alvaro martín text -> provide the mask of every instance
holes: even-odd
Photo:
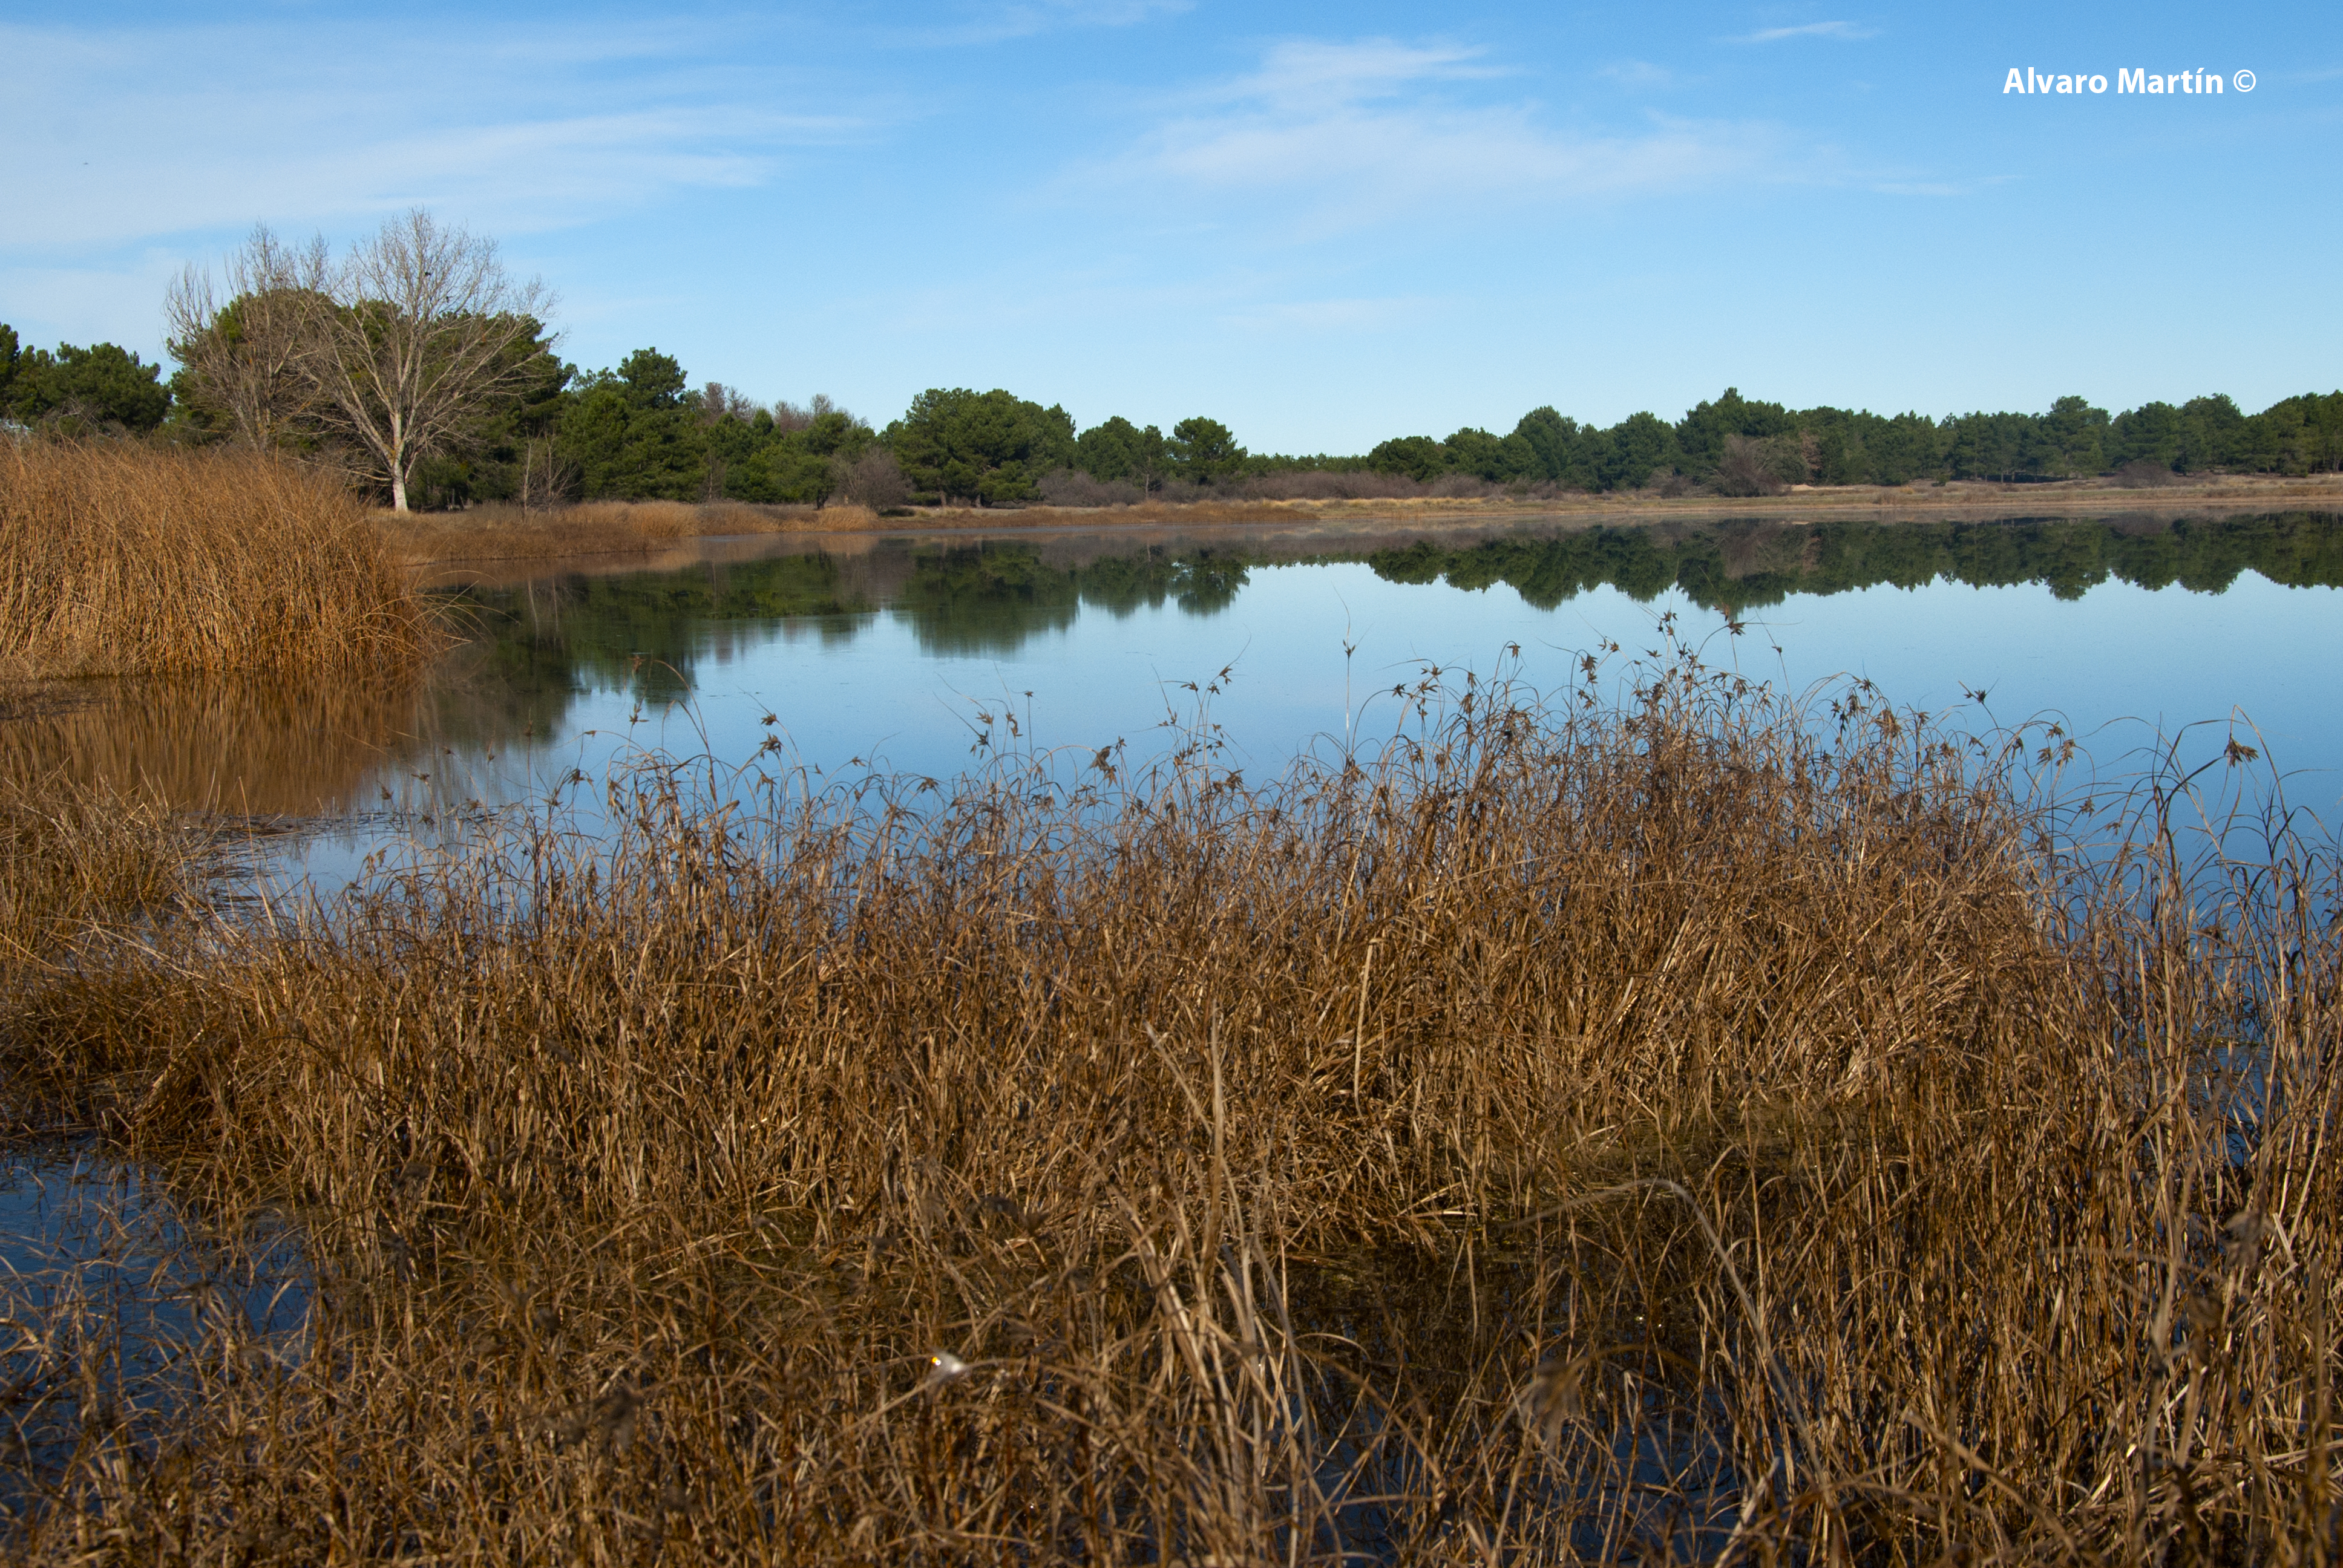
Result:
[[[2117,94],[2172,94],[2217,95],[2224,92],[2226,84],[2222,75],[2200,68],[2159,75],[2141,69],[2118,69],[2113,87]],[[2004,94],[2105,94],[2109,90],[2110,81],[2105,74],[2051,74],[2030,66],[2009,68],[2003,90]]]

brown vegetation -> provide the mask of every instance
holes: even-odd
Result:
[[[42,1340],[12,1420],[38,1465],[12,1542],[17,1562],[2334,1562],[2341,1206],[2328,1131],[2343,1083],[2333,860],[2278,833],[2263,864],[2182,866],[2161,793],[2144,796],[2127,847],[2061,854],[2010,750],[1986,759],[1841,692],[1835,726],[1685,659],[1613,709],[1587,687],[1548,706],[1470,682],[1383,756],[1249,787],[1197,747],[1132,779],[1108,751],[1081,771],[1010,769],[944,800],[914,779],[808,797],[794,774],[721,808],[692,769],[654,765],[618,788],[615,843],[523,829],[475,858],[383,879],[345,908],[206,941],[110,979],[21,991],[0,1027],[0,1078],[15,1099],[96,1128],[232,1237],[236,1215],[270,1208],[299,1223],[320,1289],[306,1336],[275,1342],[214,1327],[173,1364],[196,1397],[140,1409]]]
[[[403,678],[362,682],[328,674],[149,679],[52,686],[47,690],[80,699],[0,707],[0,788],[45,790],[44,779],[77,789],[126,791],[146,808],[243,819],[308,819],[338,815],[371,803],[357,795],[362,780],[387,759],[417,748],[427,728],[422,705],[434,686]]]
[[[876,526],[875,515],[864,506],[772,506],[725,501],[697,504],[656,500],[590,502],[542,509],[492,504],[453,513],[374,513],[375,525],[393,556],[405,564],[515,559],[645,552],[685,538],[812,531],[854,531]]]
[[[411,667],[435,642],[430,612],[386,556],[359,504],[330,477],[282,458],[244,451],[179,452],[125,443],[73,444],[0,438],[0,674],[35,677]]]
[[[0,769],[0,996],[33,970],[66,969],[77,962],[88,938],[193,904],[207,885],[201,868],[207,838],[164,805],[52,775],[30,777]]]
[[[2113,498],[2101,484],[2025,485],[1964,483],[1943,487],[1780,490],[1730,500],[1693,493],[1678,480],[1653,492],[1595,496],[1539,488],[1515,494],[1461,475],[1425,485],[1406,477],[1374,475],[1291,475],[1146,497],[1134,487],[1101,485],[1080,474],[1061,474],[1044,481],[1041,506],[985,508],[878,508],[891,489],[874,477],[870,505],[778,506],[734,502],[603,501],[538,508],[496,503],[457,512],[373,515],[394,558],[407,565],[530,559],[649,552],[687,538],[770,533],[948,532],[1171,525],[1210,527],[1252,523],[1306,524],[1391,518],[1618,518],[1785,512],[1802,519],[1838,512],[1871,518],[1913,513],[2007,514],[2021,505],[2026,516],[2106,512]],[[2246,480],[2175,489],[2157,503],[2203,508],[2343,504],[2343,491],[2328,481]]]

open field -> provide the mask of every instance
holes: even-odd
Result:
[[[884,518],[860,506],[774,507],[741,503],[598,502],[536,511],[498,505],[450,513],[372,515],[391,555],[405,564],[540,559],[564,556],[651,553],[690,538],[781,534],[1200,528],[1258,524],[1322,531],[1493,526],[1534,520],[1570,526],[1700,521],[1730,517],[1785,519],[2123,515],[2153,518],[2235,510],[2343,508],[2343,476],[2291,479],[2250,476],[2148,487],[2128,487],[2106,479],[2011,485],[1963,481],[1940,486],[1802,487],[1781,495],[1739,498],[1643,492],[1601,495],[1384,498],[1347,500],[1157,501],[1117,507],[918,508]]]
[[[136,1399],[100,1307],[12,1332],[15,1562],[1461,1563],[2334,1563],[2343,1544],[2336,1481],[2343,1211],[2331,1132],[2343,1085],[2343,952],[2333,845],[2273,816],[2217,859],[2192,832],[2250,762],[2062,816],[2035,803],[2063,739],[2028,732],[1983,752],[1886,711],[1858,684],[1803,709],[1684,655],[1543,698],[1483,681],[1413,690],[1420,723],[1385,753],[1250,782],[1215,763],[1206,710],[1189,748],[1134,774],[1123,756],[1015,759],[950,793],[911,778],[818,791],[787,769],[763,786],[655,759],[617,785],[615,842],[513,823],[471,856],[379,877],[343,908],[158,924],[147,947],[19,976],[0,1010],[0,1073],[12,1125],[75,1132],[158,1173],[221,1251],[257,1220],[304,1238],[318,1293],[306,1335],[260,1340],[219,1313],[179,1346],[176,1402]]]
[[[80,444],[0,441],[0,675],[15,678],[313,668],[382,668],[410,666],[437,644],[429,612],[367,526],[364,509],[331,477],[287,461],[239,452],[177,453],[121,444]]]

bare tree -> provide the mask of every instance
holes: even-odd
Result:
[[[387,224],[331,272],[304,322],[305,367],[330,422],[347,433],[369,457],[379,478],[387,479],[396,510],[407,510],[407,483],[418,458],[457,439],[488,403],[520,386],[530,374],[525,347],[533,341],[554,301],[538,282],[512,280],[498,261],[495,241],[438,222],[419,207]]]
[[[322,237],[298,251],[285,245],[261,224],[226,264],[224,288],[216,287],[210,271],[187,266],[166,292],[165,306],[169,352],[191,374],[200,399],[228,418],[234,439],[256,447],[276,447],[297,430],[317,407],[317,387],[306,370],[304,325],[326,289],[329,261]]]
[[[823,417],[834,413],[846,413],[827,394],[816,393],[805,406],[795,404],[785,398],[777,400],[772,407],[771,412],[776,430],[787,434],[808,428]]]
[[[1725,438],[1723,456],[1716,470],[1715,486],[1720,494],[1741,497],[1778,494],[1787,487],[1773,471],[1765,443],[1737,434],[1728,434]]]
[[[556,440],[549,437],[528,440],[524,447],[518,499],[526,511],[548,510],[570,499],[576,488],[578,475],[577,466],[560,457]]]
[[[846,500],[879,510],[903,506],[910,498],[910,487],[892,453],[873,444],[850,461],[841,455],[831,458],[838,491]]]
[[[729,387],[720,382],[709,381],[705,387],[699,407],[703,423],[717,424],[729,417],[748,421],[758,412],[759,406],[735,387]]]

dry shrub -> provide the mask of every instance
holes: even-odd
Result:
[[[2140,457],[2127,462],[2115,470],[2112,481],[2117,487],[2130,488],[2167,487],[2189,483],[2188,477],[2175,473],[2166,463]]]
[[[836,533],[867,531],[880,526],[880,516],[871,508],[854,502],[832,502],[816,510],[809,510],[791,519],[791,531]]]
[[[1782,494],[1789,487],[1775,473],[1767,443],[1738,434],[1727,434],[1713,483],[1719,495],[1743,498]]]
[[[1133,778],[1112,749],[1071,769],[1012,766],[947,797],[911,779],[809,793],[800,774],[748,785],[655,760],[613,785],[616,839],[587,845],[557,818],[461,858],[383,876],[348,904],[126,979],[27,999],[0,1033],[11,1092],[76,1106],[206,1214],[274,1205],[300,1217],[320,1294],[302,1340],[209,1339],[182,1362],[197,1397],[77,1427],[16,1517],[15,1560],[1318,1563],[2330,1561],[2337,1547],[2338,964],[2332,859],[2278,832],[2261,862],[2180,865],[2169,791],[2146,794],[2129,836],[2070,852],[2017,767],[1840,692],[1827,719],[1685,658],[1610,706],[1596,684],[1545,702],[1498,685],[1408,691],[1414,719],[1379,759],[1334,758],[1253,787],[1196,743]]]
[[[124,443],[77,444],[0,438],[0,670],[36,676],[410,667],[436,643],[430,614],[368,529],[362,507],[331,479],[281,458],[243,451],[182,452]]]
[[[832,458],[833,470],[839,484],[839,499],[874,512],[907,505],[912,493],[910,487],[892,452],[875,445],[867,447],[850,461],[840,456]]]
[[[1041,476],[1035,491],[1041,504],[1051,508],[1081,508],[1132,506],[1146,499],[1146,493],[1138,485],[1124,481],[1102,481],[1083,471],[1061,467]]]
[[[1433,493],[1432,487],[1405,475],[1358,470],[1342,472],[1297,472],[1268,475],[1232,481],[1229,488],[1249,499],[1290,500],[1419,499]]]

